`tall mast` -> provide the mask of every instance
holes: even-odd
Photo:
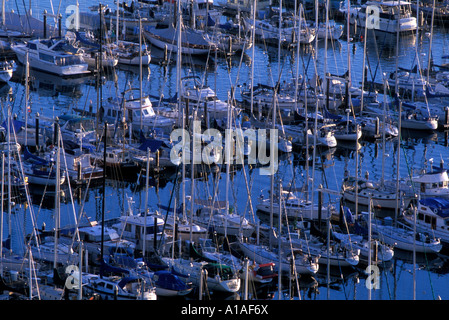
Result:
[[[102,207],[102,213],[101,234],[101,248],[100,252],[101,256],[100,257],[101,261],[102,261],[104,254],[104,229],[105,221],[104,223],[105,217],[105,206],[106,184],[106,172],[107,166],[106,162],[107,136],[107,121],[105,121],[104,126],[104,135],[103,133],[104,138],[103,161],[103,165],[104,169],[102,183],[103,181],[102,188],[103,192]],[[102,273],[100,273],[100,277],[102,278]]]
[[[57,117],[54,125],[55,129],[56,147],[57,145],[56,152],[57,152],[56,157],[56,182],[55,189],[56,187],[55,194],[55,224],[54,245],[54,262],[53,266],[55,270],[57,266],[58,250],[58,241],[60,225],[60,197],[59,199],[60,193],[60,139],[59,124],[59,120]]]
[[[253,100],[254,88],[253,90],[254,84],[254,74],[255,54],[255,36],[256,16],[257,0],[254,0],[253,6],[253,10],[252,14],[253,14],[252,18],[253,20],[251,33],[252,49],[252,53],[251,74],[251,94],[250,98],[251,108],[251,115],[253,115],[253,107],[254,105]]]
[[[6,7],[5,9],[5,4],[6,0],[2,0],[2,11],[1,26],[4,26],[5,24],[6,17],[5,16],[6,14],[5,13]]]
[[[140,130],[142,133],[143,127],[143,114],[142,116],[143,110],[143,101],[142,94],[143,96],[142,87],[142,29],[141,18],[139,14],[139,78],[140,98]]]
[[[430,76],[430,72],[432,56],[432,51],[433,33],[434,18],[435,6],[435,0],[433,0],[432,10],[431,23],[430,37],[429,46],[428,67],[427,65],[427,84],[429,84]]]
[[[116,18],[116,42],[118,46],[119,38],[119,5],[120,1],[117,0]]]
[[[28,116],[29,96],[29,53],[27,50],[26,54],[26,58],[25,77],[25,92],[26,96],[25,101],[25,114],[24,112],[25,120],[25,146],[27,146],[27,126]],[[38,135],[38,132],[36,132],[36,135]],[[37,137],[36,137],[37,139],[39,138]]]

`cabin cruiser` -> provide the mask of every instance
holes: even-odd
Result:
[[[238,111],[233,105],[228,102],[220,100],[217,96],[214,90],[213,90],[208,86],[202,83],[198,77],[194,76],[188,76],[181,79],[181,99],[185,105],[188,103],[191,109],[197,111],[197,116],[205,116],[205,113],[211,119],[219,119],[228,116],[229,109],[234,109]]]
[[[132,126],[132,131],[137,132],[142,130],[143,134],[152,132],[156,129],[159,129],[164,132],[170,133],[174,124],[172,119],[156,114],[152,106],[152,104],[148,96],[143,96],[141,100],[140,96],[135,97],[132,92],[138,89],[128,89],[121,98],[115,97],[109,97],[99,110],[99,115],[100,121],[106,121],[109,123],[121,123],[123,118],[128,125]]]
[[[449,199],[442,197],[429,197],[421,200],[413,199],[409,208],[404,211],[403,215],[408,225],[416,225],[416,230],[419,232],[431,234],[438,238],[443,244],[449,244],[449,229],[448,225],[449,209]]]
[[[78,49],[68,44],[67,40],[63,39],[38,39],[34,40],[31,40],[24,44],[13,45],[12,49],[16,54],[19,62],[25,66],[27,63],[27,53],[28,55],[28,63],[31,68],[64,77],[82,76],[89,74],[88,65],[83,59],[81,55],[77,53]]]
[[[365,21],[366,17],[378,16],[378,20],[372,19],[368,19],[369,27],[375,31],[378,31],[386,33],[396,34],[399,30],[400,34],[416,32],[417,26],[417,19],[413,16],[411,8],[411,3],[406,1],[367,1],[364,5],[351,6],[349,9],[349,20],[350,24],[355,24],[360,28],[365,28]],[[348,14],[346,5],[342,5],[340,10],[346,17]]]

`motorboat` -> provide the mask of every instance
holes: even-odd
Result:
[[[428,170],[423,169],[418,174],[414,173],[409,177],[398,180],[400,181],[392,180],[388,180],[384,183],[392,189],[398,184],[400,192],[403,192],[405,196],[411,198],[419,195],[420,198],[437,197],[445,197],[449,196],[449,177],[446,169],[441,166],[439,167],[432,166],[432,168]]]
[[[18,44],[12,46],[12,50],[16,53],[19,62],[24,65],[28,63],[30,67],[34,69],[64,77],[84,76],[89,74],[88,65],[83,59],[82,55],[78,53],[76,48],[68,44],[67,40],[63,39],[37,39],[35,40],[30,40],[26,43]],[[28,55],[28,62],[27,61],[27,53]]]
[[[378,31],[386,33],[395,34],[399,32],[402,34],[416,32],[417,26],[417,19],[413,15],[411,8],[411,3],[407,1],[368,1],[362,5],[356,5],[349,8],[349,23],[358,26],[356,27],[364,29],[367,23],[366,20],[368,20],[369,28]],[[342,3],[340,10],[346,17],[348,14],[346,5]],[[375,19],[368,19],[372,17]]]
[[[416,231],[433,235],[439,239],[445,245],[449,244],[449,230],[447,222],[449,217],[449,199],[442,197],[430,197],[423,199],[414,199],[409,207],[403,213],[406,223],[412,226],[416,226]]]
[[[154,213],[147,213],[134,214],[130,210],[128,214],[120,216],[118,223],[113,224],[113,228],[120,234],[121,234],[123,239],[137,243],[136,244],[136,250],[144,250],[148,252],[152,252],[156,250],[158,245],[165,243],[167,237],[164,228],[164,220],[159,216]]]
[[[427,253],[427,254],[440,252],[443,247],[439,238],[436,238],[433,234],[429,234],[421,232],[414,232],[412,228],[409,226],[399,222],[393,225],[393,220],[389,217],[382,219],[371,218],[371,226],[373,233],[373,237],[385,243],[393,246],[396,248],[407,251],[413,251],[421,253]],[[362,219],[367,223],[369,223],[369,219],[367,216],[371,213],[362,212]]]
[[[140,94],[134,96],[133,92],[139,89],[132,88],[127,90],[121,97],[110,97],[103,104],[99,111],[99,117],[100,121],[106,121],[110,124],[121,124],[123,120],[130,126],[132,126],[132,130],[137,133],[141,131],[146,135],[157,129],[170,134],[174,124],[174,120],[158,114],[157,115],[152,107],[152,103],[147,95],[140,98]]]

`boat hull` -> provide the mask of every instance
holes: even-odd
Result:
[[[148,29],[144,31],[145,38],[153,45],[163,50],[167,49],[169,51],[173,52],[178,53],[178,45],[176,41],[172,39],[166,38],[153,32],[148,31],[152,29]],[[200,55],[204,55],[208,54],[211,50],[211,45],[200,45],[192,44],[188,42],[182,42],[181,49],[181,54]]]
[[[48,62],[40,60],[37,54],[30,52],[28,60],[30,68],[59,76],[66,77],[71,77],[82,76],[90,74],[87,63],[83,64],[72,65],[64,66],[58,66],[53,63]],[[26,50],[19,47],[13,47],[13,51],[16,53],[18,60],[22,65],[26,65]]]

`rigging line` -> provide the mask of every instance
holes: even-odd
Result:
[[[178,185],[177,183],[179,176],[179,170],[180,166],[178,164],[176,171],[175,177],[172,190],[167,208],[163,226],[162,231],[163,234],[165,231],[166,226],[170,209],[171,203],[172,200],[175,193],[176,186]],[[162,244],[163,241],[159,241],[158,244],[158,250],[161,248]],[[176,211],[177,214],[178,212],[178,211],[176,207],[174,207],[174,215]],[[194,227],[191,224],[190,228]],[[174,221],[174,224],[176,224],[176,221]],[[148,172],[145,174],[149,174]],[[175,241],[176,239],[172,240]]]
[[[338,266],[340,274],[340,277],[342,281],[342,284],[344,281],[344,277],[341,262],[340,264],[340,260],[342,259],[338,258],[339,252],[336,247],[336,250],[334,251],[337,257]],[[346,292],[346,288],[343,284],[342,286],[344,294],[346,300],[349,300],[348,294]],[[329,218],[328,222],[329,226],[328,227],[329,229],[328,233],[333,230],[333,227]],[[341,253],[343,256],[343,260],[345,255],[347,251],[344,247],[343,249],[343,252]],[[352,250],[350,252],[351,255],[353,255]],[[330,237],[330,234],[328,234],[328,237]],[[328,211],[329,213],[329,209],[328,207]]]
[[[30,216],[32,220],[32,225],[35,226],[36,221],[34,217],[34,212],[30,195],[29,191],[29,187],[27,183],[25,185],[26,202],[29,204]],[[23,168],[23,164],[20,155],[19,155],[17,161],[18,159],[19,165],[19,169],[23,179],[25,179],[24,169]],[[10,132],[10,129],[12,129],[14,138],[16,143],[17,143],[17,138],[14,126],[10,127],[12,128],[8,128],[8,132]],[[37,234],[35,229],[33,226],[33,232],[37,240],[36,234]],[[10,134],[8,134],[8,140],[10,140]],[[12,160],[9,158],[8,161],[10,162]],[[9,113],[8,117],[12,116]],[[9,153],[9,157],[12,156]],[[7,173],[10,174],[10,173],[11,172]]]
[[[291,236],[289,230],[290,230],[289,225],[287,211],[285,200],[283,201],[282,197],[281,199],[280,197],[280,201],[281,213],[278,214],[282,214],[282,210],[285,215],[285,222],[287,229],[287,237],[289,244],[290,248],[289,248],[292,255],[292,259],[293,263],[292,268],[293,266],[293,274],[294,276],[299,298],[301,301],[301,297],[299,283],[299,279],[298,274],[296,268],[294,250],[291,239]],[[281,237],[281,231],[280,231],[278,236]],[[280,229],[281,230],[281,226],[279,226]],[[278,249],[281,250],[281,248]],[[282,208],[283,207],[284,211]]]
[[[65,169],[69,193],[70,195],[72,210],[74,216],[75,222],[76,223],[77,223],[76,214],[76,210],[74,205],[72,189],[70,180],[70,176],[68,171],[67,158],[66,158],[64,146],[63,141],[62,134],[59,127],[59,132],[58,136],[60,140],[60,148],[61,148],[65,166],[66,170]],[[80,241],[79,235],[78,233],[78,239],[76,240]],[[58,148],[57,152],[59,153],[60,151]],[[55,195],[58,196],[59,198],[59,195]]]
[[[379,49],[378,45],[377,38],[375,35],[374,29],[372,30],[374,43],[375,51],[377,58],[377,64],[373,74],[370,61],[368,54],[366,58],[368,66],[371,74],[371,81],[372,82],[374,82],[376,77],[378,68],[380,68],[380,72],[382,73],[382,66],[380,63],[380,59],[381,61],[382,54],[386,47],[386,35],[385,33],[384,40],[384,45],[380,47],[382,48],[379,54]],[[370,89],[372,89],[373,86],[372,83],[370,85]],[[369,94],[371,93],[371,90],[370,90]]]
[[[428,275],[431,288],[432,294],[433,299],[436,300],[435,295],[435,293],[431,276],[431,272],[429,268],[429,262],[427,254],[427,249],[425,252],[424,250],[424,255],[426,263],[426,268],[425,266]]]

